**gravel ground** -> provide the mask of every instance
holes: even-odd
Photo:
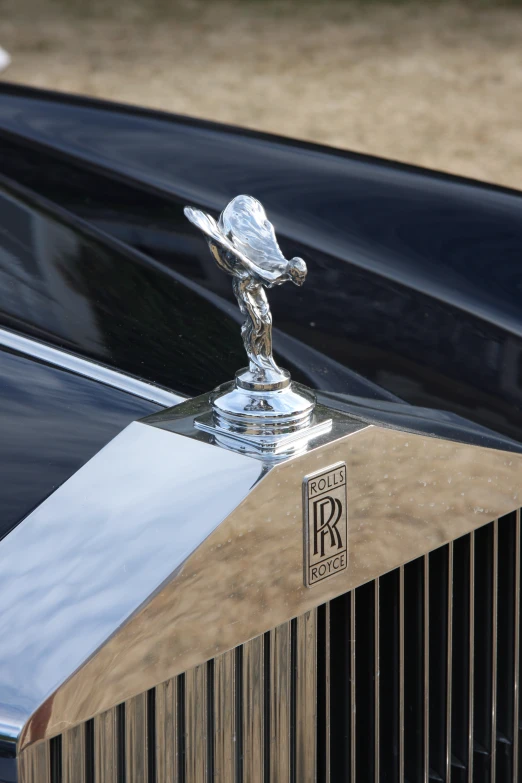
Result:
[[[430,0],[389,4],[343,0],[205,0],[132,0],[111,6],[98,0],[0,0],[0,42],[11,54],[14,62],[2,76],[11,81],[118,100],[252,127],[427,166],[522,189],[522,4],[503,5]]]

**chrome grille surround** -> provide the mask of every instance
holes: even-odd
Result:
[[[291,458],[267,464],[261,458],[216,447],[209,435],[194,429],[194,418],[209,408],[204,396],[130,426],[36,510],[4,541],[0,550],[0,588],[8,603],[0,621],[7,642],[0,651],[0,694],[14,688],[17,698],[0,705],[0,717],[18,747],[21,770],[48,763],[56,780],[75,774],[69,758],[84,758],[86,783],[109,768],[121,780],[151,779],[178,763],[182,782],[228,774],[233,764],[241,781],[262,772],[266,780],[280,773],[293,781],[337,774],[340,747],[357,746],[358,754],[345,757],[348,773],[357,781],[366,762],[360,745],[380,748],[377,765],[383,770],[387,733],[370,715],[385,712],[383,694],[369,689],[370,699],[360,700],[361,689],[389,668],[388,637],[376,632],[390,614],[382,609],[392,594],[383,587],[391,570],[404,597],[421,593],[422,577],[405,562],[424,557],[422,571],[429,584],[436,583],[425,553],[473,531],[518,506],[522,455],[364,422],[332,408],[332,430]],[[349,568],[307,589],[303,582],[302,478],[341,461],[347,468]],[[436,698],[433,689],[412,684],[407,661],[411,658],[410,604],[397,611],[397,676],[399,724],[406,726],[395,742],[399,774],[408,777],[410,700],[431,715]],[[215,688],[224,690],[231,681],[230,711],[215,718]],[[428,629],[416,628],[416,646],[427,650]],[[161,706],[178,742],[155,716]],[[231,755],[226,737],[233,734],[242,754]],[[29,590],[25,616],[11,597],[25,598]],[[335,727],[346,723],[342,741],[334,741]],[[426,769],[427,729],[423,727],[423,764]],[[345,683],[342,705],[337,700],[339,679]],[[283,739],[278,743],[267,742],[275,728]],[[307,688],[317,673],[317,697]],[[161,694],[159,683],[171,681],[170,691]],[[283,698],[269,695],[275,681]],[[53,549],[41,549],[43,539],[52,541]],[[80,572],[82,601],[76,600]],[[216,736],[216,719],[224,726]],[[47,751],[37,749],[50,739]]]
[[[519,778],[519,713],[521,516],[519,510],[341,596],[108,711],[52,740],[31,746],[22,753],[22,783],[205,783],[307,783],[421,781],[516,783]]]

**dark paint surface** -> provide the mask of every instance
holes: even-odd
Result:
[[[17,783],[17,773],[16,752],[14,744],[6,741],[0,740],[0,783]]]
[[[0,539],[6,533],[132,421],[161,409],[158,405],[136,398],[131,395],[98,383],[34,361],[26,357],[0,349]]]
[[[160,379],[162,384],[189,395],[207,391],[231,377],[245,360],[238,323],[242,320],[238,308],[227,301],[149,257],[106,236],[84,222],[59,214],[47,203],[0,177],[0,215],[4,216],[0,241],[0,324],[32,335],[149,380]],[[344,389],[357,393],[382,396],[383,392],[341,365],[287,335],[280,334],[278,342],[284,363],[293,370],[295,378],[320,386],[325,374]],[[208,272],[220,275],[209,258]],[[230,287],[228,279],[223,275],[227,294]]]
[[[59,329],[44,315],[21,313],[22,296],[8,309],[2,304],[2,319],[24,332],[46,334],[49,339],[189,394],[199,393],[226,379],[244,362],[229,279],[216,269],[204,241],[182,216],[182,204],[194,203],[216,211],[238,192],[251,193],[262,201],[275,224],[284,252],[306,258],[310,277],[302,289],[285,286],[271,292],[279,360],[301,380],[327,391],[355,393],[354,384],[376,397],[384,395],[353,375],[353,370],[388,392],[414,404],[453,411],[513,437],[522,438],[522,196],[515,192],[373,159],[182,118],[6,86],[0,91],[0,171],[149,257],[124,263],[113,248],[87,249],[83,238],[65,260],[57,245],[47,253],[49,264],[66,282],[51,300],[66,312],[72,289],[96,323],[96,332],[75,330],[72,314],[60,320]],[[0,204],[0,225],[4,228],[10,213]]]

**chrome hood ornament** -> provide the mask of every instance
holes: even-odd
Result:
[[[220,268],[233,277],[233,288],[241,313],[247,317],[241,331],[246,352],[249,359],[249,368],[238,376],[238,383],[245,388],[277,388],[289,378],[289,374],[277,366],[272,353],[272,316],[264,289],[291,281],[300,287],[304,282],[308,271],[305,262],[298,257],[287,260],[283,255],[277,242],[273,225],[268,221],[264,208],[254,197],[241,195],[233,199],[222,212],[217,223],[208,213],[187,206],[184,211],[188,219],[206,234],[211,252]]]
[[[219,267],[233,277],[233,288],[241,313],[247,317],[241,331],[250,366],[237,372],[235,382],[220,386],[212,396],[213,416],[196,422],[198,427],[247,443],[256,450],[278,452],[295,448],[296,442],[313,437],[329,428],[331,422],[314,417],[315,396],[307,389],[291,382],[290,373],[278,366],[273,357],[272,346],[272,317],[265,290],[289,281],[299,286],[304,283],[307,273],[306,263],[299,257],[286,259],[279,247],[273,226],[260,202],[248,195],[239,195],[228,204],[216,222],[212,216],[194,207],[185,207],[185,216],[205,234],[212,254]]]

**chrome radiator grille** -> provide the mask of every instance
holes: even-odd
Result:
[[[26,749],[21,759],[22,783],[259,783],[397,782],[514,783],[519,779],[520,578],[521,549],[520,513],[516,512],[379,578],[131,700],[49,742]]]

